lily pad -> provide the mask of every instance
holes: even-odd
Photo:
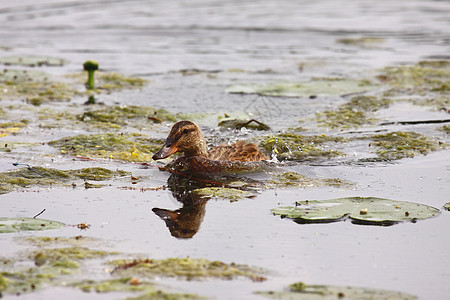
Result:
[[[415,222],[418,220],[423,220],[437,215],[441,212],[433,207],[421,204],[410,202],[389,200],[389,199],[370,197],[349,197],[319,201],[297,201],[295,207],[283,207],[272,209],[272,214],[292,219],[298,223],[302,224],[309,223],[327,223],[345,220],[349,217],[356,224],[389,226],[401,222]]]
[[[338,78],[322,78],[304,82],[283,82],[264,85],[256,85],[252,84],[248,85],[234,85],[226,89],[226,93],[253,94],[258,94],[264,96],[291,97],[308,97],[312,95],[341,95],[353,93],[358,93],[372,90],[378,87],[365,80],[357,80]]]
[[[34,218],[10,218],[0,217],[0,233],[7,233],[23,231],[40,231],[45,230],[58,229],[66,225],[63,223],[49,220]]]
[[[32,67],[51,66],[63,66],[67,61],[60,58],[36,56],[11,56],[5,57],[0,58],[0,64],[8,65],[15,65]]]
[[[370,300],[374,299],[395,300],[410,300],[417,299],[416,296],[395,291],[358,287],[340,286],[318,285],[307,285],[302,282],[297,282],[289,286],[289,290],[284,292],[269,291],[267,292],[255,292],[259,295],[274,299],[288,299],[292,300],[299,299],[317,300],[334,299],[349,299]]]

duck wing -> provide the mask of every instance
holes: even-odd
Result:
[[[221,161],[242,161],[240,162],[257,161],[265,160],[269,159],[258,147],[256,144],[248,143],[244,141],[239,141],[231,145],[220,145],[208,151],[208,158],[212,160]]]

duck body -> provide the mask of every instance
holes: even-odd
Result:
[[[177,152],[185,154],[171,163],[177,170],[188,171],[196,173],[207,172],[207,173],[224,171],[228,168],[232,168],[242,169],[243,165],[238,162],[256,162],[270,159],[258,148],[256,144],[247,143],[244,141],[239,141],[231,145],[221,145],[213,148],[208,151],[204,137],[199,127],[195,124],[189,121],[181,121],[174,124],[164,144],[160,150],[151,157],[155,160],[166,158]]]

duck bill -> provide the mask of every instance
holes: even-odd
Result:
[[[168,157],[179,150],[178,149],[175,145],[167,146],[165,143],[162,148],[152,156],[153,161],[154,160],[163,159]]]

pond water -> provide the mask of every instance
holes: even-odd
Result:
[[[274,134],[294,127],[305,126],[307,135],[322,134],[346,138],[396,131],[413,131],[448,144],[448,134],[437,129],[446,123],[380,124],[401,121],[448,120],[449,94],[444,92],[444,107],[416,105],[414,101],[400,102],[374,112],[377,122],[356,128],[335,129],[316,125],[314,113],[336,109],[349,101],[353,93],[319,93],[298,98],[224,92],[231,86],[270,84],[280,82],[305,82],[319,78],[374,79],[382,68],[394,65],[413,65],[425,60],[449,61],[450,55],[449,17],[450,5],[447,1],[287,1],[123,1],[23,0],[0,2],[0,57],[39,55],[64,59],[68,62],[61,67],[47,66],[31,68],[45,71],[56,78],[82,71],[81,66],[88,59],[97,60],[103,72],[115,72],[147,79],[148,83],[143,88],[95,94],[96,99],[107,106],[120,105],[148,106],[190,116],[202,129],[210,145],[268,134],[250,130],[224,130],[218,128],[218,117],[227,116],[249,119],[254,118],[270,126]],[[149,165],[105,159],[76,159],[45,143],[80,134],[138,132],[164,140],[173,121],[139,128],[125,125],[119,129],[60,124],[47,127],[23,97],[9,98],[1,96],[0,123],[29,119],[28,125],[14,134],[0,135],[0,145],[17,142],[44,143],[0,153],[0,172],[15,170],[14,162],[63,170],[93,167],[128,171],[140,180],[132,185],[130,177],[109,180],[103,188],[82,189],[81,180],[76,188],[55,186],[31,186],[0,195],[0,217],[32,217],[46,209],[40,217],[69,224],[87,223],[91,226],[85,232],[71,226],[49,231],[0,234],[0,257],[25,257],[29,244],[20,242],[20,238],[38,236],[60,237],[81,235],[100,239],[95,248],[117,251],[134,257],[167,258],[203,258],[264,268],[266,280],[258,283],[247,279],[190,281],[156,276],[152,281],[176,291],[221,299],[265,299],[254,291],[281,291],[296,281],[315,284],[366,287],[404,292],[422,299],[445,299],[450,297],[449,212],[443,210],[439,216],[415,223],[404,223],[386,227],[354,225],[350,221],[325,224],[300,224],[272,215],[271,208],[293,205],[297,201],[359,196],[385,198],[429,205],[441,209],[450,196],[449,150],[444,148],[432,153],[393,161],[363,161],[376,150],[358,140],[337,146],[347,157],[314,161],[299,161],[277,165],[277,171],[292,171],[315,178],[336,178],[353,182],[351,186],[327,186],[292,188],[277,187],[257,190],[256,196],[232,202],[219,197],[210,200],[200,208],[202,216],[191,239],[174,238],[165,223],[152,209],[178,210],[183,206],[170,189],[144,190],[167,185],[170,173],[157,170],[162,164],[149,161]],[[131,295],[83,293],[76,289],[49,286],[39,291],[20,296],[29,299],[119,298]],[[73,97],[70,101],[42,103],[40,109],[79,113],[85,110],[86,95]],[[79,276],[83,278],[104,279],[109,276],[100,267]],[[386,90],[386,86],[378,85],[366,94],[378,96]],[[424,96],[413,92],[394,96],[413,100]],[[248,175],[252,180],[263,181],[270,173]],[[4,294],[6,300],[17,296]],[[137,189],[120,189],[125,186]]]

